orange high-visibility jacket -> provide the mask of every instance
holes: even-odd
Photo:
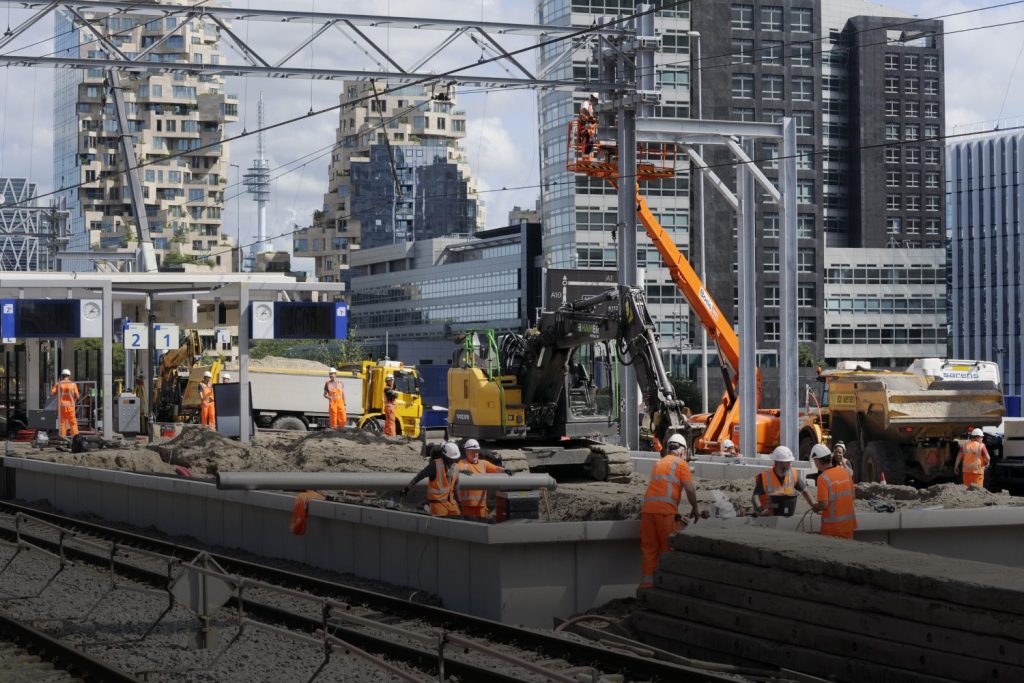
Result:
[[[982,442],[970,441],[964,445],[962,452],[962,469],[965,474],[982,474],[989,459],[986,447]]]
[[[684,484],[693,478],[688,465],[684,459],[675,455],[665,455],[653,467],[643,501],[641,512],[651,514],[676,514],[682,495]]]
[[[437,458],[434,462],[434,476],[429,479],[428,492],[428,501],[433,502],[440,503],[451,500],[454,501],[455,490],[458,480],[458,467],[452,467],[452,476],[449,476],[449,469],[445,464],[443,458]]]
[[[799,473],[792,468],[789,469],[783,479],[779,479],[773,466],[772,469],[762,472],[757,475],[757,479],[760,480],[761,487],[764,492],[759,498],[762,509],[768,505],[770,496],[776,495],[785,496],[796,496],[796,486],[799,479]]]
[[[503,468],[497,466],[490,462],[483,459],[478,459],[476,463],[471,463],[467,460],[462,459],[457,462],[457,467],[460,472],[464,471],[476,474],[499,473],[504,471]],[[484,507],[486,502],[486,492],[483,490],[466,489],[460,486],[459,491],[459,498],[463,507]],[[471,477],[468,481],[472,481]]]
[[[822,514],[821,534],[852,538],[853,532],[857,527],[854,502],[855,498],[855,490],[854,483],[850,474],[844,467],[833,467],[820,474],[817,480],[818,501],[827,505]]]
[[[210,405],[214,403],[214,393],[212,384],[202,383],[200,385],[200,394],[201,404]]]
[[[79,391],[77,386],[72,380],[61,380],[51,389],[51,394],[57,395],[58,403],[61,407],[74,407],[79,398]]]
[[[324,387],[324,391],[330,401],[344,400],[344,391],[342,382],[336,380],[332,381],[327,381]]]

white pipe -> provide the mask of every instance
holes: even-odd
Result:
[[[374,490],[393,491],[403,489],[413,477],[413,473],[326,472],[218,472],[217,477],[217,488],[225,490],[279,490],[294,491],[317,490]],[[460,475],[460,485],[466,488],[489,491],[512,490],[556,489],[557,483],[549,474],[522,473],[511,476],[503,474],[478,474],[466,475],[463,471]],[[425,479],[416,486],[424,487],[428,484]]]

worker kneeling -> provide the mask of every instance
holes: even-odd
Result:
[[[678,509],[684,490],[691,507],[690,517],[696,521],[699,515],[698,503],[690,469],[685,459],[686,447],[685,439],[680,434],[673,434],[668,440],[666,453],[653,467],[643,501],[641,512],[641,537],[642,573],[641,588],[653,586],[653,577],[661,554],[669,550],[668,540],[671,534],[681,529],[683,525]]]
[[[199,386],[200,400],[200,414],[202,426],[206,427],[210,429],[215,429],[216,425],[215,400],[212,382],[212,372],[206,371]]]
[[[485,474],[500,473],[513,474],[503,468],[485,460],[480,460],[480,443],[475,439],[469,439],[464,443],[465,459],[458,461],[457,466],[461,475]],[[464,488],[469,482],[465,479],[460,479],[459,498],[462,514],[464,518],[479,521],[486,520],[489,516],[489,510],[487,506],[486,491]]]
[[[457,517],[461,515],[458,498],[459,469],[457,465],[460,455],[458,446],[451,442],[445,442],[437,451],[430,463],[413,478],[401,493],[403,497],[408,494],[410,488],[425,478],[429,478],[427,498],[431,516],[448,517]]]
[[[752,502],[755,512],[760,516],[792,516],[795,508],[795,500],[798,493],[802,494],[807,504],[813,508],[814,503],[806,489],[806,484],[793,467],[795,458],[791,450],[785,446],[779,446],[772,453],[773,465],[772,469],[759,473],[755,479],[755,487],[752,496]]]
[[[834,457],[827,447],[819,444],[811,449],[811,458],[819,472],[817,479],[818,502],[813,507],[814,511],[822,513],[821,534],[843,538],[852,539],[857,526],[854,503],[855,489],[852,477],[845,467],[840,464],[834,465]]]

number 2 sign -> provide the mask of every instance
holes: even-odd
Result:
[[[127,350],[146,350],[149,348],[148,329],[146,323],[126,323],[124,330],[124,348]]]

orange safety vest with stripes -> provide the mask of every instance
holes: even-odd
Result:
[[[852,477],[844,467],[833,467],[819,474],[817,481],[819,503],[824,501],[828,505],[822,513],[821,533],[827,535],[852,537],[854,531],[857,527],[855,511],[855,489]]]
[[[337,380],[332,381],[327,381],[324,387],[324,391],[330,401],[344,400],[344,393],[343,384]]]
[[[429,481],[427,498],[429,502],[436,503],[443,503],[450,500],[454,500],[455,489],[458,481],[458,474],[459,470],[457,466],[451,467],[451,475],[449,475],[449,469],[444,463],[443,458],[437,458],[434,462],[434,476]]]
[[[774,468],[760,473],[756,476],[760,481],[763,492],[759,499],[760,505],[762,509],[768,505],[770,496],[796,496],[796,485],[799,479],[799,473],[792,468],[787,471],[784,477],[780,480]]]
[[[962,464],[963,472],[967,474],[983,474],[988,458],[987,450],[982,442],[977,442],[972,440],[965,444],[962,450],[963,455]]]
[[[214,403],[214,392],[212,384],[206,383],[200,383],[200,395],[201,403],[205,405],[210,405]]]
[[[684,459],[675,455],[665,455],[653,466],[643,501],[641,512],[649,514],[677,514],[683,490],[683,485],[693,478],[688,465]]]
[[[59,405],[63,407],[74,407],[79,397],[79,392],[76,384],[70,380],[60,380],[52,389],[51,394],[57,395]]]
[[[460,472],[464,471],[476,474],[499,473],[503,471],[503,469],[483,459],[478,459],[474,464],[462,458],[457,463],[457,467]],[[459,486],[459,499],[464,507],[484,507],[486,503],[486,491],[479,489],[467,489]]]

